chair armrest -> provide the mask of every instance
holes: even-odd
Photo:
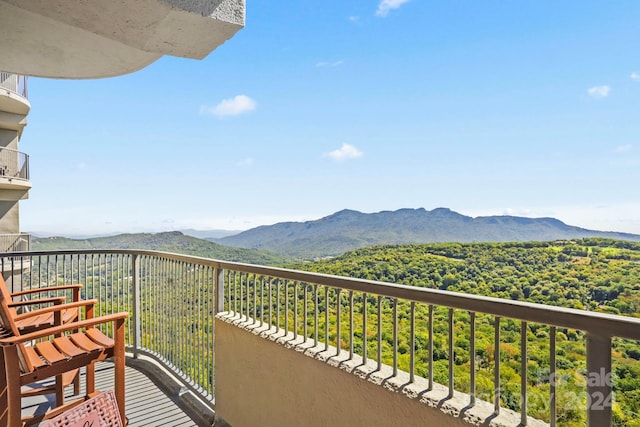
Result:
[[[68,331],[73,331],[81,329],[90,328],[100,324],[124,322],[129,316],[129,312],[121,312],[112,314],[70,323],[41,330],[18,336],[0,339],[0,345],[8,345],[19,344],[54,335],[58,335]]]
[[[61,304],[67,299],[64,297],[52,297],[50,298],[46,298],[31,300],[14,302],[8,303],[8,307],[18,307],[30,305],[50,303],[57,304]]]
[[[12,293],[12,297],[27,295],[35,293],[40,293],[44,292],[64,290],[73,289],[80,289],[84,286],[81,284],[72,284],[70,285],[66,285],[47,287],[40,288],[21,291]]]
[[[15,320],[21,320],[25,318],[33,317],[38,315],[50,313],[59,312],[63,310],[68,309],[83,307],[92,307],[98,303],[98,299],[93,299],[89,300],[85,300],[81,301],[62,304],[55,305],[35,310],[25,313],[20,314],[14,317]]]

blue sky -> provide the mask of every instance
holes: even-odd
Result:
[[[550,216],[586,228],[640,233],[640,1],[560,1],[356,0],[303,0],[281,3],[248,0],[246,28],[202,61],[166,57],[138,72],[117,78],[77,81],[31,78],[28,85],[32,109],[19,147],[30,155],[32,189],[28,200],[21,202],[21,230],[70,234],[158,231],[187,228],[239,230],[282,221],[317,219],[345,208],[368,212],[406,208],[449,208],[469,216],[509,214],[532,217]]]

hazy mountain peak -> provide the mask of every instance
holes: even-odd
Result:
[[[310,259],[318,257],[338,255],[349,250],[380,244],[430,243],[443,242],[465,242],[546,241],[587,237],[603,237],[630,240],[640,240],[640,235],[595,231],[567,225],[555,218],[530,218],[511,216],[489,216],[473,218],[442,207],[431,210],[406,208],[393,211],[383,211],[369,214],[349,209],[345,209],[317,220],[297,223],[280,223],[248,230],[236,235],[210,240],[230,246],[265,249],[300,258]]]

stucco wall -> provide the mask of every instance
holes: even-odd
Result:
[[[429,395],[406,386],[408,377],[390,378],[390,369],[377,372],[373,366],[354,368],[347,362],[333,357],[335,348],[323,355],[321,349],[311,349],[307,343],[295,343],[292,337],[259,328],[251,322],[247,323],[220,315],[215,320],[215,367],[216,413],[234,427],[331,426],[422,426],[517,425],[520,417],[513,413],[505,414],[502,422],[489,421],[492,409],[489,405],[480,405],[470,412],[463,409],[468,402],[468,395],[458,395],[446,400],[446,390],[440,386]],[[541,425],[534,421],[531,425]]]
[[[19,233],[19,204],[15,201],[4,201],[0,200],[0,234],[15,234]],[[0,198],[3,196],[2,192],[0,189]],[[0,248],[0,250],[6,250],[6,248]]]

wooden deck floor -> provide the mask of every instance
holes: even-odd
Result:
[[[129,427],[184,427],[197,425],[175,402],[155,385],[153,381],[139,371],[127,365],[126,372],[126,414],[129,420]],[[96,370],[96,388],[100,390],[113,389],[113,365],[109,363],[99,363]],[[50,407],[50,400],[53,396],[40,396],[23,400],[23,414],[32,414],[45,411]],[[84,383],[84,373],[80,382]],[[67,390],[72,391],[72,386]]]

